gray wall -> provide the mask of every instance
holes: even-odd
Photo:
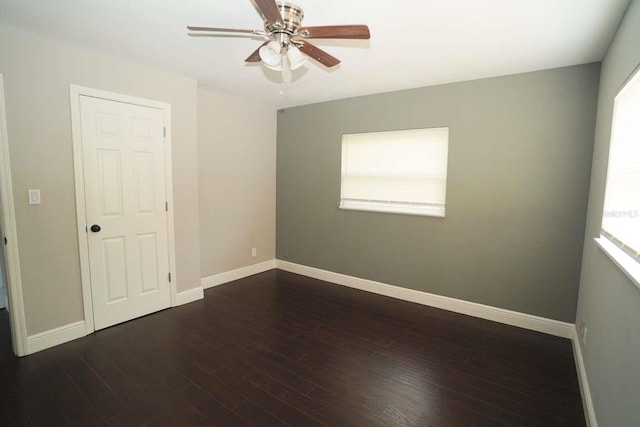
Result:
[[[5,26],[0,26],[0,72],[4,76],[9,146],[10,150],[17,231],[27,332],[31,335],[83,320],[83,307],[76,217],[69,91],[69,84],[75,84],[170,103],[172,107],[172,150],[176,255],[178,292],[200,286],[198,210],[197,105],[197,84],[195,80],[52,41]],[[27,205],[28,188],[41,188],[42,205]]]
[[[281,110],[278,115],[277,180],[277,258],[358,277],[573,323],[576,307],[592,151],[600,64],[586,65],[342,100]],[[342,133],[391,130],[449,125],[450,137],[446,219],[339,210],[341,138]]]
[[[585,321],[588,328],[588,340],[583,355],[598,422],[601,427],[614,427],[638,426],[640,422],[640,346],[640,291],[612,262],[596,245],[593,240],[599,233],[602,215],[614,97],[625,81],[640,63],[640,1],[634,0],[631,5],[605,58],[602,67],[590,195],[585,238],[577,322]]]

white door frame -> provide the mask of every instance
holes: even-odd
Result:
[[[72,127],[76,205],[81,274],[82,288],[84,307],[85,329],[87,334],[94,332],[95,328],[94,324],[90,274],[87,229],[88,224],[86,216],[85,203],[84,173],[82,149],[80,101],[80,96],[88,96],[113,101],[160,109],[164,111],[164,124],[166,129],[165,146],[166,196],[169,203],[167,215],[168,227],[169,267],[172,274],[170,286],[171,306],[177,305],[177,288],[176,283],[174,223],[172,172],[171,129],[171,104],[74,85],[70,85],[70,92]]]
[[[7,280],[7,287],[9,294],[9,310],[13,350],[17,356],[23,356],[27,354],[27,335],[21,276],[17,235],[17,229],[13,196],[13,189],[9,153],[8,134],[6,120],[6,109],[4,95],[4,87],[2,74],[0,74],[0,187],[1,207],[0,216],[2,223],[2,229],[7,240],[5,248],[5,253]],[[5,243],[1,240],[0,245]]]

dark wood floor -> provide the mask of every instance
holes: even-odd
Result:
[[[153,426],[409,426],[585,426],[582,407],[570,341],[337,286],[280,271],[274,270],[206,291],[206,299],[100,331],[82,339],[20,359],[10,354],[6,312],[2,312],[0,339],[0,424],[40,426],[148,425]]]

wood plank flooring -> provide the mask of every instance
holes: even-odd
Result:
[[[527,426],[562,427],[586,426],[570,341],[334,285],[277,270],[271,271],[207,290],[203,300],[106,329],[89,336],[21,359],[11,356],[6,310],[0,313],[0,424],[4,426],[364,426]]]

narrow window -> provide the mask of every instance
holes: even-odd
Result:
[[[601,235],[598,243],[637,285],[640,280],[640,73],[636,72],[634,76],[629,80],[615,98],[611,139]]]

